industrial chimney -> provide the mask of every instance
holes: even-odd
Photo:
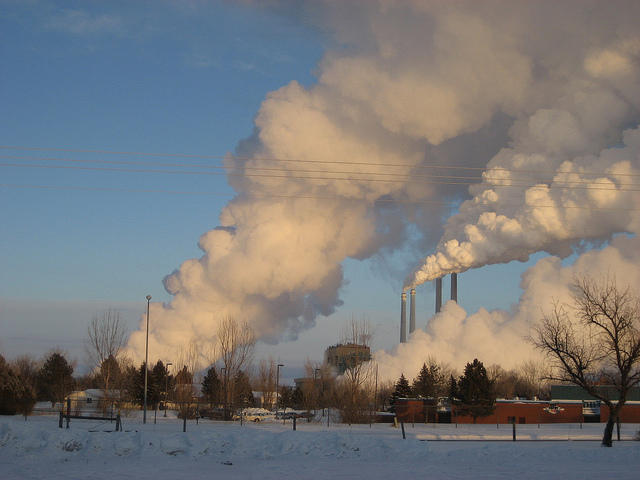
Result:
[[[457,273],[452,273],[451,276],[451,300],[455,301],[457,303],[458,298],[457,291]]]
[[[415,295],[416,293],[415,288],[412,288],[410,292],[410,311],[409,330],[409,334],[413,333],[416,327],[416,323],[415,312],[416,308],[415,303]]]
[[[406,343],[406,293],[402,291],[401,298],[401,310],[400,331],[400,343]]]
[[[434,281],[436,282],[435,289],[435,312],[438,313],[441,311],[442,303],[442,278],[438,278]]]

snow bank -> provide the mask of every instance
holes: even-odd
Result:
[[[518,425],[518,438],[594,439],[590,441],[545,442],[541,441],[486,441],[492,439],[511,439],[511,427],[502,425],[439,425],[427,424],[405,425],[407,439],[403,440],[400,430],[387,424],[370,426],[323,425],[299,422],[297,431],[291,431],[291,423],[248,424],[201,421],[199,425],[189,422],[186,433],[181,432],[181,422],[169,418],[142,426],[136,419],[125,420],[125,432],[107,432],[114,427],[108,423],[72,420],[70,429],[59,429],[55,416],[38,416],[25,421],[20,417],[0,417],[0,479],[5,480],[61,480],[87,478],[98,480],[125,478],[164,480],[188,477],[192,480],[203,478],[230,479],[258,478],[262,480],[290,478],[315,480],[325,478],[366,478],[370,480],[396,478],[552,478],[573,479],[604,478],[635,479],[640,468],[640,442],[616,442],[614,448],[608,449],[598,446],[603,425],[540,425]],[[630,439],[638,429],[638,425],[623,425],[623,438]],[[432,441],[436,439],[486,439],[479,441]]]

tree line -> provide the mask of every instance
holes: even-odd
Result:
[[[375,362],[353,362],[340,377],[328,365],[306,362],[306,378],[294,388],[287,386],[275,389],[277,364],[271,359],[262,361],[255,376],[250,374],[256,338],[250,327],[229,317],[222,320],[216,333],[216,342],[206,354],[197,343],[191,343],[181,350],[173,366],[174,375],[160,359],[148,370],[144,363],[137,366],[121,353],[126,336],[119,313],[111,310],[93,318],[88,329],[88,351],[94,363],[92,372],[85,377],[74,379],[73,366],[60,351],[52,352],[40,361],[24,355],[9,363],[0,355],[0,413],[28,413],[37,399],[59,404],[73,389],[99,388],[110,393],[112,402],[141,404],[144,393],[144,372],[149,376],[148,401],[152,408],[165,401],[188,403],[199,397],[211,405],[224,406],[225,417],[235,409],[251,404],[254,389],[263,392],[263,404],[268,407],[316,409],[339,408],[343,421],[351,423],[366,421],[373,411],[385,408],[401,397],[448,398],[451,403],[474,417],[486,414],[496,398],[549,398],[549,382],[558,381],[576,385],[606,405],[610,413],[603,436],[603,445],[611,446],[613,426],[632,391],[640,382],[640,300],[629,287],[620,287],[613,276],[596,279],[584,275],[573,280],[571,301],[564,304],[552,301],[552,309],[533,326],[533,336],[528,340],[546,356],[548,365],[527,362],[518,369],[507,371],[496,365],[486,368],[477,358],[467,364],[462,375],[432,359],[427,359],[411,385],[403,375],[395,382],[379,382]],[[343,341],[367,346],[372,336],[366,321],[351,320]],[[208,368],[202,379],[194,380],[202,368],[203,359]],[[600,388],[604,384],[614,389],[616,398]]]

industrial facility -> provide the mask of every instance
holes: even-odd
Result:
[[[407,294],[403,291],[401,295],[400,335],[400,343],[406,343],[407,339],[406,301]],[[410,291],[410,303],[409,326],[408,333],[409,335],[415,331],[416,327],[416,291],[414,287]],[[435,313],[440,313],[442,306],[442,277],[435,279]],[[457,303],[458,299],[458,291],[457,272],[450,275],[451,282],[450,291],[450,299]]]

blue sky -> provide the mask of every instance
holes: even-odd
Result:
[[[109,305],[121,309],[132,328],[145,307],[144,295],[150,293],[155,300],[169,300],[161,281],[185,260],[199,256],[198,236],[217,225],[219,211],[233,193],[222,175],[188,175],[12,167],[6,164],[47,164],[48,160],[33,161],[28,157],[50,157],[78,160],[104,159],[146,162],[145,156],[56,151],[48,149],[93,150],[223,156],[253,132],[253,119],[267,93],[295,80],[306,86],[314,83],[314,70],[330,40],[323,33],[291,17],[228,2],[108,2],[0,1],[0,145],[47,148],[43,151],[0,148],[0,251],[0,351],[10,357],[26,352],[39,356],[58,345],[83,364],[82,342],[89,317]],[[349,261],[345,265],[348,282],[341,293],[345,305],[329,319],[318,318],[318,326],[302,335],[299,341],[261,348],[259,354],[271,354],[290,364],[303,364],[306,355],[320,361],[324,347],[338,340],[340,326],[352,315],[367,315],[376,327],[375,346],[389,348],[398,341],[399,279],[388,278],[371,262]],[[514,263],[468,272],[460,276],[460,304],[472,312],[478,308],[507,308],[519,296],[519,275],[527,265]],[[418,318],[422,325],[433,309],[431,285],[419,288]],[[215,159],[192,158],[194,164],[207,164]],[[152,160],[171,162],[170,157]]]

